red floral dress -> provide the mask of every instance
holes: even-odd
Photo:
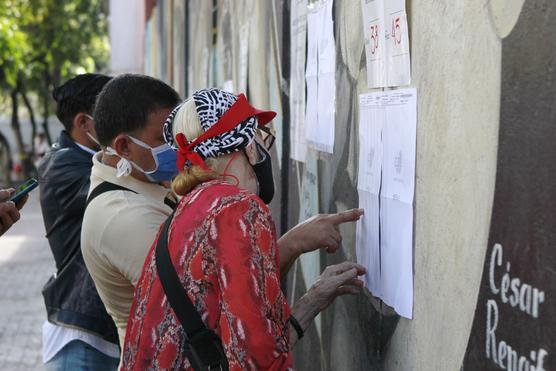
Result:
[[[172,260],[181,281],[208,328],[213,329],[222,340],[231,370],[278,370],[291,369],[292,361],[289,345],[289,334],[287,322],[290,312],[288,305],[280,288],[279,261],[275,227],[267,207],[259,198],[248,192],[220,181],[210,181],[199,185],[180,201],[169,231],[169,249]],[[155,241],[146,259],[141,277],[136,287],[135,296],[128,323],[121,370],[191,370],[190,364],[183,354],[184,333],[180,323],[168,304],[157,274],[154,251]]]

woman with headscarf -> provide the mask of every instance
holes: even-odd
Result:
[[[272,197],[273,183],[269,154],[265,145],[271,145],[271,141],[257,133],[276,116],[274,112],[254,109],[242,94],[238,96],[216,89],[199,90],[171,113],[165,125],[164,134],[167,143],[178,151],[177,165],[180,172],[172,183],[174,191],[182,197],[169,225],[167,242],[172,264],[187,295],[199,313],[205,325],[220,337],[230,370],[284,370],[292,367],[291,349],[317,314],[328,306],[339,295],[358,292],[363,283],[356,276],[366,273],[362,266],[348,261],[328,268],[314,286],[290,309],[280,288],[280,263],[274,222],[266,205]],[[164,293],[156,267],[156,240],[147,258],[138,284],[128,324],[122,366],[122,370],[168,369],[192,369],[189,359],[184,355],[183,348],[187,338]]]

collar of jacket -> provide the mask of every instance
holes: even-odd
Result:
[[[71,138],[70,134],[65,130],[64,130],[62,131],[61,131],[60,135],[56,143],[53,144],[53,147],[57,149],[70,148],[76,149],[77,150],[83,153],[86,153],[91,159],[93,155],[84,150],[77,145],[75,141]]]

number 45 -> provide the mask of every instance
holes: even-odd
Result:
[[[393,41],[395,45],[400,45],[401,43],[401,34],[400,17],[395,17],[397,18],[392,18],[392,29],[391,36]]]
[[[378,25],[372,25],[370,26],[370,30],[371,44],[370,42],[371,50],[371,54],[375,54],[379,46],[378,29]]]

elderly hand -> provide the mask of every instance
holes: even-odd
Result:
[[[12,202],[8,201],[16,191],[13,189],[6,189],[4,190],[0,190],[0,236],[4,234],[13,224],[19,220],[20,216],[18,209],[22,207],[26,201],[26,198],[24,199],[18,204],[19,208]]]
[[[328,307],[336,297],[347,294],[355,294],[359,293],[361,288],[364,284],[362,280],[358,279],[357,277],[366,273],[366,269],[362,266],[356,263],[347,261],[339,264],[328,266],[321,275],[319,279],[313,284],[306,294],[297,301],[292,309],[292,314],[296,319],[304,331],[309,327],[315,316]],[[296,343],[298,339],[297,332],[292,329],[290,332],[290,346],[293,347]]]
[[[308,252],[324,247],[326,248],[327,252],[332,253],[336,251],[340,246],[342,239],[339,229],[339,225],[348,222],[353,222],[359,220],[364,213],[364,209],[351,209],[340,213],[330,214],[319,214],[299,224],[294,227],[280,238],[279,242],[281,249],[285,248],[299,255],[303,253]]]
[[[313,305],[319,309],[319,312],[327,308],[336,297],[347,294],[357,294],[364,285],[364,282],[356,277],[366,274],[366,270],[363,266],[353,262],[347,261],[339,264],[328,266],[324,271],[316,282],[311,286],[306,295],[310,297]]]

